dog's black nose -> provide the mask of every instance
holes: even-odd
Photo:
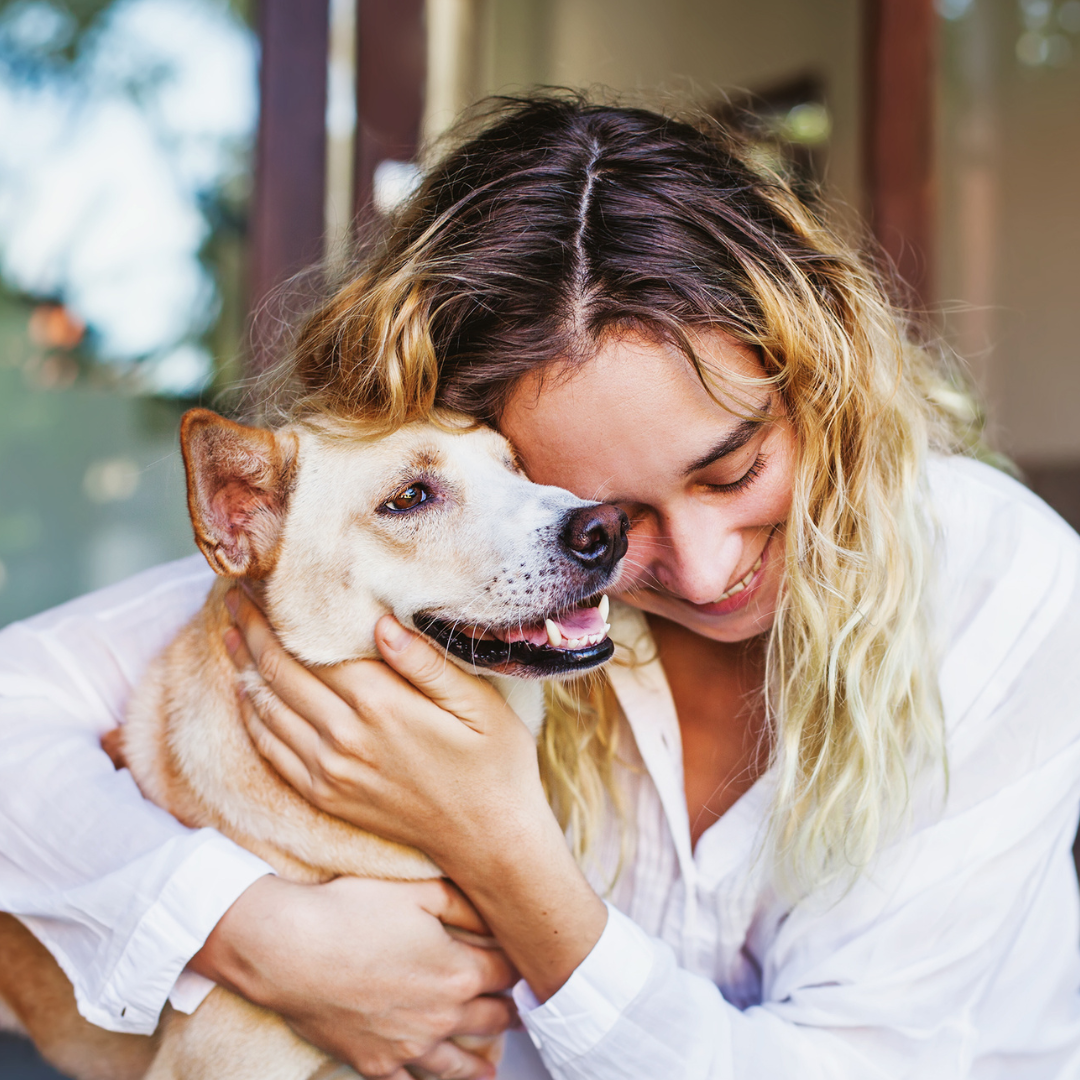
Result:
[[[567,516],[560,534],[560,540],[567,554],[586,569],[612,571],[628,549],[627,533],[629,522],[626,514],[615,505],[599,504],[571,511]]]

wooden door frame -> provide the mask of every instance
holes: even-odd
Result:
[[[248,292],[250,310],[257,312],[278,285],[322,256],[326,173],[326,111],[329,34],[329,0],[259,0],[258,29],[261,44],[260,77],[260,108],[255,161],[255,178],[250,225]],[[257,373],[273,362],[273,349],[256,326],[250,357],[250,369]]]
[[[322,258],[325,234],[327,68],[329,43],[329,0],[259,0],[258,29],[261,43],[260,108],[251,221],[248,293],[251,310],[255,313],[287,278]],[[422,115],[425,72],[424,0],[357,0],[357,115],[354,175],[354,211],[360,219],[370,211],[373,172],[383,159],[410,161],[417,153]],[[273,362],[273,347],[256,328],[251,349],[250,368],[257,373]]]
[[[925,311],[934,303],[935,216],[936,194],[934,149],[935,127],[935,85],[937,69],[937,18],[933,0],[864,0],[863,91],[863,175],[867,213],[875,237],[907,288],[915,305]]]

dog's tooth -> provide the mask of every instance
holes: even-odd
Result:
[[[608,617],[610,604],[608,596],[605,593],[601,598],[598,605],[598,611],[601,619],[606,625]]]
[[[564,641],[563,636],[558,625],[550,618],[545,620],[545,627],[551,647],[556,648],[562,647]]]
[[[606,635],[610,633],[611,629],[611,624],[605,621],[603,629],[603,634]]]

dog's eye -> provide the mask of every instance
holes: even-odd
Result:
[[[398,491],[396,495],[384,504],[385,509],[395,512],[401,512],[409,510],[427,501],[431,495],[426,488],[419,484],[410,484]]]

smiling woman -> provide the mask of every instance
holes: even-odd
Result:
[[[439,402],[503,428],[538,479],[623,504],[634,519],[630,563],[642,561],[634,605],[718,641],[737,642],[771,629],[763,658],[771,673],[761,688],[784,721],[771,732],[778,785],[772,825],[781,870],[802,888],[865,865],[904,810],[910,772],[944,754],[923,598],[930,540],[920,488],[926,454],[978,444],[978,411],[927,351],[914,345],[873,275],[779,177],[745,161],[741,145],[712,125],[680,127],[646,112],[597,108],[546,99],[494,106],[493,122],[431,172],[376,254],[301,331],[293,359],[295,408],[359,413],[396,423]],[[593,834],[616,741],[602,686],[552,712],[545,769],[557,810],[583,855],[582,830]],[[583,734],[577,718],[582,708],[597,716]]]

